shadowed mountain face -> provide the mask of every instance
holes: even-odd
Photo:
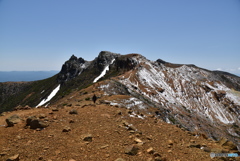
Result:
[[[225,72],[211,71],[194,66],[196,65],[174,64],[159,59],[156,61],[151,61],[138,54],[134,54],[122,55],[105,51],[102,51],[97,58],[92,61],[87,61],[82,58],[78,58],[73,56],[63,64],[62,69],[58,74],[51,78],[26,84],[24,88],[20,86],[12,86],[14,92],[10,94],[6,91],[11,91],[5,84],[1,84],[0,90],[5,91],[0,103],[2,110],[12,109],[18,105],[36,107],[42,100],[50,100],[43,105],[59,104],[60,100],[68,98],[71,93],[79,91],[92,85],[98,90],[103,92],[106,97],[105,99],[109,104],[116,105],[130,109],[135,113],[144,112],[154,115],[168,123],[175,124],[188,130],[203,134],[214,139],[225,137],[231,140],[235,143],[239,143],[240,131],[240,78]],[[114,100],[108,100],[112,95],[116,96]],[[60,90],[55,90],[60,84]],[[14,100],[10,105],[9,100]],[[128,96],[127,99],[121,96]]]

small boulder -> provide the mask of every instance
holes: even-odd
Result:
[[[148,135],[150,136],[146,136],[146,137],[148,140],[152,140],[153,139],[152,135]]]
[[[20,122],[21,122],[21,118],[17,115],[13,115],[9,117],[6,119],[6,120],[8,127],[11,127],[15,125],[13,124],[16,124]]]
[[[49,126],[49,124],[48,123],[38,119],[33,119],[30,123],[30,129],[45,128]]]
[[[137,128],[135,126],[131,125],[128,126],[128,130],[132,131],[130,130],[137,131]]]
[[[19,161],[19,154],[16,154],[16,155],[10,157],[5,161]]]
[[[71,114],[78,114],[77,110],[73,109],[68,113]]]
[[[69,123],[75,123],[75,121],[71,119],[70,121],[69,119]]]
[[[133,140],[137,143],[143,143],[143,141],[138,138],[136,138]]]
[[[93,137],[92,136],[91,134],[86,134],[82,135],[82,140],[84,141],[91,142]]]
[[[29,117],[28,117],[26,121],[26,125],[29,126],[32,120],[37,119],[37,117],[35,116],[31,116]]]
[[[39,117],[41,119],[47,118],[46,117],[46,115],[44,114],[39,114],[38,118]]]
[[[154,152],[153,156],[156,157],[161,157],[161,156],[158,152]]]
[[[140,148],[136,145],[129,145],[131,146],[127,146],[125,149],[125,154],[132,155],[136,155],[138,153],[139,149]]]
[[[199,144],[191,143],[186,147],[193,148],[201,148],[201,145]]]
[[[0,156],[4,156],[7,155],[7,152],[2,152],[1,151]]]
[[[207,147],[201,147],[202,150],[206,152],[211,152],[211,148]]]
[[[138,138],[135,138],[134,140],[137,144],[138,145],[143,145],[145,143],[143,141]]]
[[[122,111],[121,110],[117,110],[116,113],[118,115],[122,115]]]
[[[59,111],[58,108],[54,107],[53,106],[52,111]]]
[[[154,153],[154,151],[152,147],[151,147],[147,149],[147,153],[152,154]]]
[[[62,132],[67,132],[71,131],[71,128],[67,126],[65,127],[64,128]]]
[[[168,145],[173,145],[174,142],[172,140],[168,140]]]

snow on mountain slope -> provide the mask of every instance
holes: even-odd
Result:
[[[99,76],[94,79],[93,83],[97,82],[98,80],[104,76],[109,69],[109,65],[110,65],[116,60],[114,59],[113,59],[110,64],[107,65]]]
[[[58,85],[50,94],[47,98],[42,100],[36,107],[42,106],[43,105],[50,101],[57,93],[59,91],[60,87],[60,85]]]
[[[230,124],[235,122],[239,119],[231,115],[231,114],[222,103],[223,102],[216,99],[214,94],[221,94],[222,91],[226,101],[234,102],[236,105],[240,105],[240,103],[235,101],[239,99],[230,89],[220,82],[212,82],[205,77],[210,74],[206,71],[184,65],[178,68],[173,68],[167,67],[162,64],[158,64],[147,60],[142,57],[137,57],[135,61],[138,61],[139,67],[135,70],[128,76],[122,76],[120,82],[127,86],[129,88],[137,91],[147,97],[153,101],[162,105],[174,111],[181,111],[183,106],[189,111],[195,112],[209,118],[212,121],[219,121],[225,124]],[[211,89],[211,93],[206,91],[200,86],[205,86]],[[207,79],[204,81],[199,81],[199,77],[201,79]]]
[[[164,113],[155,112],[167,122],[176,123],[192,131],[196,131],[207,135],[214,138],[218,138],[222,136],[229,138],[235,142],[240,142],[231,136],[236,136],[240,137],[240,132],[233,127],[240,127],[240,104],[239,100],[240,92],[230,88],[210,71],[199,68],[193,65],[182,65],[166,64],[156,61],[150,61],[140,55],[134,55],[131,59],[135,67],[121,75],[115,78],[115,81],[126,87],[125,92],[134,97],[136,102],[139,102],[134,106],[130,106],[132,97],[127,100],[118,100],[111,102],[114,105],[124,106],[131,109],[145,110],[149,107],[155,107],[163,111]],[[109,83],[101,86],[100,89],[104,91],[105,93],[111,95],[122,94],[123,88],[121,85],[113,86],[114,82],[109,81]]]

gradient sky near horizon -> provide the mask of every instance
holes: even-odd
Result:
[[[194,64],[200,67],[212,70],[218,69],[236,74],[240,74],[240,0],[129,0],[33,0],[0,0],[0,71],[28,71],[51,70],[60,70],[63,63],[73,54],[86,60],[93,60],[101,51],[105,50],[122,54],[135,53],[139,53],[151,60],[155,60],[159,58],[172,63]]]

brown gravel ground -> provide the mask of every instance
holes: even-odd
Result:
[[[159,159],[169,161],[206,161],[229,160],[239,160],[239,158],[210,158],[210,152],[206,152],[199,148],[193,147],[189,147],[189,145],[198,145],[208,147],[209,149],[222,150],[224,149],[216,142],[201,136],[196,136],[192,133],[183,130],[173,125],[169,124],[157,119],[153,116],[148,115],[143,119],[129,116],[129,110],[125,108],[119,108],[105,104],[98,103],[94,104],[90,101],[86,101],[78,92],[59,102],[54,107],[58,107],[58,111],[52,111],[54,106],[46,108],[35,108],[30,110],[9,112],[4,116],[0,116],[0,125],[6,125],[5,119],[13,114],[17,114],[23,119],[22,122],[17,124],[12,127],[0,126],[0,160],[5,161],[10,157],[19,154],[20,161],[34,161],[38,160],[49,161],[100,161],[104,160],[109,161],[114,161],[119,158],[129,161],[149,161]],[[30,116],[40,116],[38,115],[46,116],[42,119],[45,120],[50,124],[47,128],[34,130],[26,127],[26,119]],[[137,138],[143,143],[138,143],[139,150],[136,155],[125,154],[125,148],[136,143]],[[84,141],[83,136],[90,133],[93,141]],[[136,131],[128,130],[124,123],[134,127]],[[77,110],[78,114],[68,114],[71,109]],[[146,151],[152,147],[156,154],[151,154]],[[72,130],[68,132],[63,132],[64,127],[68,127]],[[160,157],[156,157],[159,153]]]

